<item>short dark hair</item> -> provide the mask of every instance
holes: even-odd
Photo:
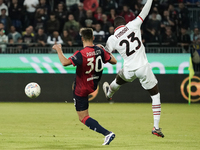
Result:
[[[80,34],[83,38],[84,40],[89,41],[93,40],[93,29],[91,28],[81,28],[80,30]]]
[[[117,16],[114,21],[114,28],[116,28],[121,25],[125,25],[126,23],[125,19],[121,16]]]

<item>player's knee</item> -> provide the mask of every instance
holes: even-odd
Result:
[[[159,93],[158,86],[157,84],[151,89],[147,91],[149,92],[151,96],[155,95]]]
[[[84,120],[85,116],[79,116],[79,121],[83,122],[82,121]]]
[[[152,90],[149,92],[151,96],[158,94],[158,91]]]
[[[118,79],[116,79],[116,83],[120,85],[120,80]]]
[[[86,122],[90,117],[89,114],[88,116],[86,116],[83,118],[79,118],[79,119],[84,125]]]
[[[116,79],[116,83],[120,85],[124,84],[125,83],[127,82],[125,81],[118,75],[117,75]]]

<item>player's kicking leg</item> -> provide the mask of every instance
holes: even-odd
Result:
[[[116,77],[117,78],[113,80],[115,81],[112,81],[112,82],[109,86],[108,82],[104,82],[103,86],[103,90],[107,99],[107,100],[111,100],[112,98],[112,97],[117,90],[118,92],[118,90],[121,86],[122,84],[127,83],[127,82],[122,79],[118,74]]]
[[[109,102],[112,98],[113,97],[108,97],[108,94],[107,96],[109,89],[109,83],[108,82],[104,82],[103,85],[103,90],[106,98]]]
[[[115,138],[115,134],[112,132],[109,133],[109,134],[105,136],[105,139],[103,144],[101,145],[109,145],[111,141]]]
[[[89,116],[88,105],[89,107],[88,97],[80,97],[75,94],[74,93],[74,97],[73,97],[76,110],[79,117],[79,120],[90,129],[99,133],[105,136],[105,139],[103,145],[109,145],[111,141],[115,138],[115,134],[112,132],[106,129],[99,124],[97,120],[94,119]]]
[[[111,141],[115,138],[115,134],[113,132],[109,131],[103,127],[98,123],[99,122],[89,116],[88,109],[87,110],[81,111],[77,111],[79,118],[80,121],[92,130],[102,134],[106,137],[105,138],[104,143],[101,145],[109,145]]]
[[[113,132],[109,131],[103,127],[98,123],[99,122],[89,116],[89,114],[86,116],[82,119],[82,118],[80,119],[82,123],[89,127],[91,130],[95,131],[104,135],[105,137],[104,143],[101,145],[109,145],[111,141],[115,138],[115,134]],[[79,116],[80,117],[81,115],[80,114],[83,112],[78,112]]]

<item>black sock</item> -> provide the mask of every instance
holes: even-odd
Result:
[[[109,134],[110,132],[101,126],[97,121],[92,118],[88,116],[86,117],[81,121],[85,124],[85,125],[89,127],[90,129],[102,134],[105,136]]]

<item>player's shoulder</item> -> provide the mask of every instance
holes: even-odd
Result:
[[[112,35],[108,38],[107,42],[111,42],[115,41],[115,35]]]
[[[78,49],[80,50],[76,50],[73,55],[75,55],[81,52],[83,49]]]
[[[101,55],[101,54],[106,52],[105,49],[105,47],[104,46],[100,47],[95,45],[94,47],[95,53],[95,55]]]

